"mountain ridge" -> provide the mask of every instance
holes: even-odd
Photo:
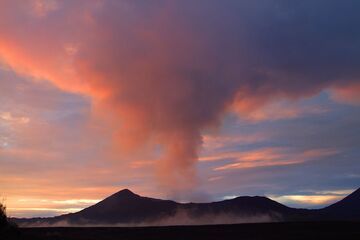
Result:
[[[123,189],[113,194],[101,201],[78,212],[66,214],[50,218],[13,219],[21,226],[28,226],[46,224],[50,226],[57,226],[61,223],[78,226],[87,225],[162,225],[213,224],[277,221],[275,222],[296,221],[345,220],[360,220],[360,189],[358,189],[343,199],[325,208],[312,210],[304,209],[292,208],[263,196],[240,196],[233,199],[207,203],[180,203],[170,200],[165,200],[140,196],[128,189]]]

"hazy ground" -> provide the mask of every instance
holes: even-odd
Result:
[[[360,240],[360,222],[309,222],[307,223],[272,223],[250,224],[200,226],[153,227],[125,228],[28,228],[21,229],[21,239],[42,240],[97,240],[133,240],[148,239],[155,240],[171,240],[212,239],[216,240],[231,239],[253,240],[258,239],[318,239],[332,239],[340,240],[353,239]]]

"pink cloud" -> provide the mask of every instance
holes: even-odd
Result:
[[[201,161],[217,161],[227,159],[232,159],[235,161],[233,163],[227,164],[213,168],[216,171],[238,169],[251,168],[273,166],[277,166],[297,164],[334,155],[339,153],[339,151],[335,149],[330,148],[320,149],[314,149],[308,150],[304,152],[293,152],[286,148],[263,148],[249,151],[231,152],[226,152],[220,153],[216,155],[205,157],[198,159]]]
[[[263,26],[253,19],[242,19],[252,15],[245,11],[260,11],[252,16],[277,16],[278,11],[270,6],[257,8],[243,4],[242,8],[236,8],[220,3],[206,5],[180,1],[161,2],[151,5],[144,2],[126,1],[73,1],[65,2],[51,1],[30,1],[28,5],[16,0],[0,2],[0,58],[10,69],[35,81],[47,81],[62,90],[91,98],[93,116],[104,120],[111,131],[114,149],[119,150],[115,155],[107,154],[106,158],[116,159],[120,152],[125,156],[130,156],[144,148],[152,149],[160,145],[162,154],[157,161],[158,182],[162,188],[183,191],[193,187],[197,183],[196,165],[202,144],[202,131],[218,127],[224,114],[233,111],[255,120],[293,118],[308,112],[317,113],[317,109],[285,109],[281,106],[267,107],[269,103],[285,99],[296,100],[314,95],[342,80],[339,76],[328,74],[321,76],[314,72],[312,63],[299,64],[299,59],[290,54],[282,57],[283,47],[275,54],[263,46]],[[234,22],[245,24],[251,21],[255,26],[234,26]],[[233,9],[241,9],[245,14],[241,14]],[[36,134],[29,129],[29,137]],[[345,81],[355,82],[352,78]]]
[[[351,84],[335,87],[330,90],[331,96],[335,101],[347,104],[358,105],[360,104],[360,84],[358,83],[353,83],[355,84]]]

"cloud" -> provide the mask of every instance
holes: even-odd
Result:
[[[358,83],[354,83],[356,84],[351,84],[343,86],[340,86],[331,90],[331,95],[332,97],[335,101],[347,104],[358,105],[360,105],[360,84]]]
[[[49,81],[62,90],[90,97],[94,116],[106,118],[112,130],[115,148],[120,148],[123,154],[134,152],[145,146],[161,146],[161,154],[157,169],[160,186],[166,189],[185,190],[196,184],[196,171],[195,167],[202,142],[202,131],[219,126],[223,115],[241,105],[241,116],[251,116],[256,119],[267,119],[269,114],[259,115],[259,109],[272,102],[285,99],[296,100],[314,95],[327,88],[341,89],[338,83],[357,84],[360,73],[359,69],[358,46],[360,32],[358,26],[360,18],[356,10],[360,3],[356,1],[345,2],[306,1],[290,4],[283,1],[176,1],[160,1],[150,4],[145,1],[77,1],[61,2],[61,6],[55,1],[30,1],[33,5],[24,4],[20,1],[1,1],[0,6],[0,59],[20,75],[30,76],[35,81]],[[300,114],[291,110],[282,110],[274,116],[296,117]]]
[[[231,146],[236,145],[243,145],[257,143],[265,140],[269,137],[264,134],[258,133],[254,133],[256,134],[252,134],[230,135],[222,136],[219,134],[215,134],[217,135],[211,134],[203,135],[203,148],[207,151],[212,151]]]
[[[323,206],[331,204],[343,198],[342,196],[326,195],[286,195],[284,196],[270,196],[270,198],[274,200],[285,204],[296,205],[296,204],[303,205],[307,205],[311,206],[317,205],[321,205]]]
[[[14,206],[9,208],[8,209],[10,216],[15,217],[21,216],[24,217],[38,216],[37,217],[53,215],[54,216],[79,211],[91,205],[95,204],[101,200],[95,199],[72,199],[58,200],[36,199],[32,199],[27,198],[23,199],[19,199],[10,203]],[[41,204],[41,207],[38,205]]]
[[[245,102],[239,102],[234,104],[235,111],[239,113],[245,119],[254,122],[268,121],[272,121],[298,118],[311,115],[322,114],[326,113],[329,110],[320,106],[300,106],[293,103],[277,101],[277,102],[268,103],[261,107],[250,108]]]
[[[15,117],[11,114],[13,113],[7,112],[4,112],[0,113],[0,119],[11,123],[26,124],[31,120],[27,117]]]
[[[199,160],[204,162],[209,161],[217,161],[232,160],[232,163],[226,164],[222,166],[218,166],[214,168],[215,171],[236,169],[251,168],[259,167],[278,166],[286,165],[297,164],[316,159],[320,159],[326,157],[335,155],[339,153],[339,151],[335,149],[314,149],[304,150],[300,152],[295,152],[291,149],[283,147],[269,147],[246,151],[222,152],[208,156],[200,157]]]
[[[59,5],[57,0],[30,0],[30,2],[32,9],[31,9],[35,16],[40,17],[44,17],[52,11],[54,11],[58,9]]]
[[[301,206],[302,207],[318,208],[327,206],[336,202],[344,198],[356,190],[354,189],[340,189],[338,190],[329,190],[311,191],[313,190],[301,191],[299,193],[292,195],[270,195],[269,197],[274,200],[282,203],[289,206],[297,207]]]

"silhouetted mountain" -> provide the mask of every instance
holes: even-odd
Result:
[[[239,221],[245,218],[249,218],[266,217],[266,221],[275,220],[279,221],[282,220],[282,216],[291,214],[292,209],[265,197],[239,197],[231,200],[209,203],[189,203],[183,204],[172,201],[143,197],[133,193],[126,189],[114,194],[100,202],[79,212],[65,215],[53,219],[57,221],[66,221],[73,224],[149,224],[153,223],[166,224],[169,219],[169,224],[185,224],[188,222],[196,223],[198,219],[202,223],[220,222],[223,220],[229,222],[236,222],[235,217]]]
[[[360,188],[355,191],[343,199],[325,208],[320,210],[321,214],[322,214],[324,219],[332,219],[351,220],[355,219],[360,220]]]
[[[61,220],[66,220],[73,223],[79,223],[84,222],[89,223],[105,223],[109,224],[120,223],[133,223],[145,221],[152,219],[157,219],[168,216],[175,213],[178,203],[168,200],[162,200],[144,197],[135,194],[129,190],[125,189],[114,194],[100,202],[81,211],[76,213],[60,216]]]
[[[15,219],[20,224],[52,224],[65,225],[69,224],[78,225],[104,225],[108,224],[131,225],[168,225],[201,224],[217,224],[251,222],[288,221],[338,220],[360,220],[360,190],[356,191],[344,199],[328,207],[318,210],[297,209],[288,207],[265,197],[238,197],[230,200],[208,203],[179,203],[168,200],[163,200],[139,196],[127,189],[116,193],[94,205],[84,209],[78,212],[51,218]]]

